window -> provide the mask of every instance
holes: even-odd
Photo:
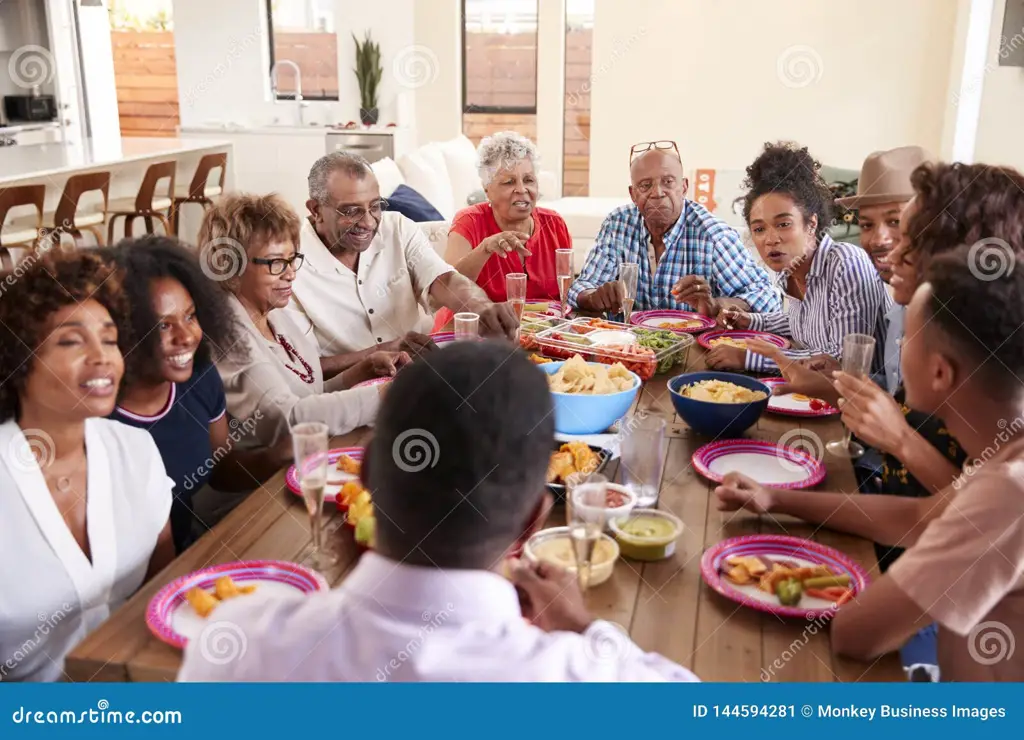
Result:
[[[271,71],[271,85],[278,99],[294,99],[298,91],[307,100],[338,100],[337,37],[334,24],[334,0],[266,0]],[[299,69],[297,76],[293,64]]]
[[[537,70],[537,0],[463,0],[463,113],[536,114]]]

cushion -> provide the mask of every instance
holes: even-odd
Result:
[[[371,167],[378,181],[382,197],[389,198],[399,185],[404,184],[404,179],[401,171],[395,161],[390,158],[384,158],[371,164]]]
[[[475,205],[483,202],[487,200],[486,193],[482,189],[471,192],[466,200],[466,205]]]
[[[418,192],[449,220],[453,218],[457,209],[452,193],[451,181],[447,169],[444,156],[439,144],[430,143],[401,158],[398,163],[406,184]]]
[[[435,208],[417,191],[405,184],[401,184],[387,197],[388,205],[388,210],[400,213],[415,222],[435,222],[444,220],[442,214]]]
[[[468,199],[471,193],[481,189],[482,185],[478,171],[476,149],[470,140],[463,134],[453,139],[443,142],[439,145],[442,151],[450,180],[454,203],[459,208],[468,203]]]

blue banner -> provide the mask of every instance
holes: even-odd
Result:
[[[674,737],[701,732],[708,737],[781,738],[792,740],[811,733],[828,738],[907,738],[921,732],[974,736],[978,733],[1019,733],[1022,728],[1021,684],[706,684],[611,685],[307,684],[118,684],[0,685],[0,738],[119,737],[262,738],[300,738],[297,733],[315,731],[342,738],[421,737],[439,732],[444,740],[549,737],[557,733],[575,739],[592,732],[594,738]]]

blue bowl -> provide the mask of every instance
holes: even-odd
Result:
[[[641,380],[635,373],[629,373],[634,379],[634,385],[631,389],[611,394],[569,394],[552,391],[555,419],[555,431],[564,434],[597,434],[605,432],[609,427],[624,416],[632,406],[641,386]],[[544,373],[551,375],[558,371],[565,362],[553,362],[536,366]],[[603,365],[593,362],[588,365]]]
[[[678,415],[698,434],[716,438],[738,437],[756,423],[766,408],[773,392],[767,385],[754,378],[734,373],[703,371],[682,374],[672,378],[668,384],[673,404]],[[695,400],[681,395],[680,389],[704,380],[719,380],[728,382],[766,394],[764,400],[747,403],[726,404]]]

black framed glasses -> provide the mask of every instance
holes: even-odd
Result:
[[[289,266],[296,272],[301,268],[304,262],[304,255],[300,253],[296,253],[291,259],[279,258],[251,258],[249,261],[255,264],[267,266],[269,273],[275,276],[283,274]]]
[[[340,220],[350,223],[357,223],[363,220],[363,219],[368,212],[376,221],[380,220],[382,212],[388,208],[388,203],[386,199],[381,198],[370,204],[367,209],[357,205],[347,205],[336,207],[334,210]]]
[[[660,141],[643,142],[635,144],[631,147],[630,154],[630,164],[632,164],[633,160],[640,155],[652,149],[667,151],[674,151],[676,157],[681,161],[681,156],[676,142],[669,140],[658,140]]]

